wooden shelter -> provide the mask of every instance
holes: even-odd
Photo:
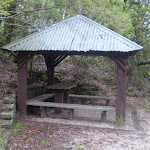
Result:
[[[117,66],[117,86],[116,109],[116,116],[117,118],[121,117],[125,120],[126,104],[126,79],[128,68],[128,60],[129,56],[134,55],[143,48],[141,46],[114,32],[107,28],[89,19],[82,15],[78,15],[49,27],[41,31],[37,32],[19,40],[4,46],[3,47],[4,50],[18,52],[18,59],[19,57],[18,66],[18,101],[17,99],[18,107],[18,111],[26,115],[27,107],[27,62],[36,54],[40,54],[44,56],[47,67],[48,75],[48,84],[51,85],[54,83],[54,68],[64,59],[69,55],[85,55],[106,56],[110,58],[116,62]]]

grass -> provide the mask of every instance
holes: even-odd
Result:
[[[13,135],[15,135],[22,131],[23,131],[24,125],[22,123],[18,122],[16,122],[14,126],[14,128],[12,132]]]
[[[44,141],[43,139],[42,141],[42,145],[40,146],[45,147],[46,146],[50,146],[50,144],[48,140]]]
[[[3,147],[5,145],[5,141],[4,134],[3,136],[1,129],[0,131],[0,147]]]
[[[80,146],[76,148],[78,149],[76,150],[83,150],[83,147],[82,149]]]
[[[121,115],[116,121],[115,124],[117,127],[120,126],[124,126],[125,125],[125,121],[122,117]]]

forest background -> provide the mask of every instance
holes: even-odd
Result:
[[[129,67],[128,78],[131,80],[128,84],[128,94],[135,96],[139,96],[140,91],[145,98],[150,101],[149,97],[150,93],[150,0],[123,0],[125,1],[117,0],[23,0],[0,0],[0,47],[13,41],[19,39],[42,29],[46,28],[46,27],[63,20],[71,17],[77,15],[79,10],[79,6],[83,7],[82,8],[82,14],[89,18],[106,27],[114,31],[143,46],[143,50],[138,53],[137,55],[130,57],[129,63]],[[76,61],[72,61],[72,63],[79,63],[81,67],[85,67],[85,63],[97,65],[101,69],[109,70],[110,73],[116,69],[115,63],[111,63],[113,62],[107,58],[102,57],[98,57],[94,58],[88,57],[81,59],[81,57],[75,57]],[[14,61],[17,55],[11,52],[9,54],[0,49],[0,58],[4,59],[10,55],[14,57]],[[84,73],[81,78],[83,79]],[[80,61],[84,59],[86,61]]]

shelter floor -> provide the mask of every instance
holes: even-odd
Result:
[[[124,126],[117,126],[115,125],[116,121],[116,115],[115,111],[113,112],[107,112],[107,120],[106,122],[102,122],[100,121],[101,113],[99,112],[93,111],[89,111],[75,110],[74,116],[75,114],[75,118],[76,119],[72,120],[67,119],[67,115],[65,111],[61,114],[56,114],[52,111],[47,111],[50,112],[46,115],[49,116],[45,118],[33,117],[29,120],[32,121],[43,123],[58,124],[62,125],[77,126],[92,127],[101,128],[105,128],[115,130],[113,129],[118,130],[135,131],[143,132],[143,129],[140,124],[138,119],[136,110],[132,108],[128,108],[126,112],[126,122]]]

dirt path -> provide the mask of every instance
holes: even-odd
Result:
[[[75,126],[62,125],[58,124],[32,122],[33,116],[28,116],[25,121],[23,118],[22,118],[18,120],[24,124],[26,124],[23,131],[11,137],[8,147],[8,150],[22,150],[20,149],[37,150],[41,149],[44,150],[76,150],[80,148],[84,150],[150,150],[150,115],[150,111],[142,110],[138,110],[138,114],[141,127],[145,130],[142,132],[136,131],[132,132],[115,130],[89,127]],[[45,145],[42,145],[43,142],[45,142]],[[46,146],[46,142],[47,140],[47,144]]]

